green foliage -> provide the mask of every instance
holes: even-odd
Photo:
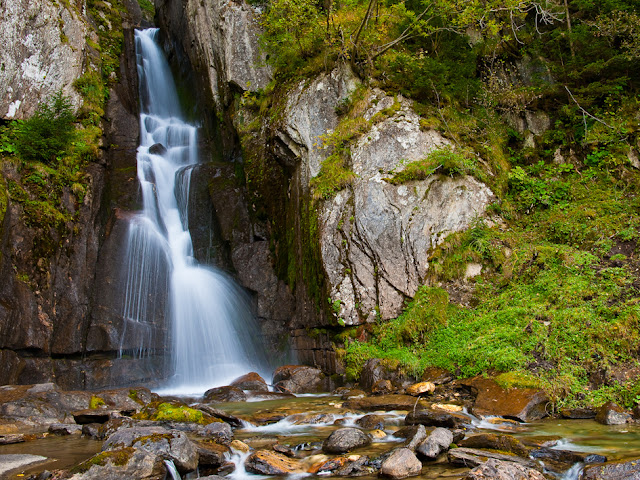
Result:
[[[51,97],[49,101],[40,104],[34,115],[28,119],[14,124],[15,140],[15,151],[22,160],[28,162],[41,162],[47,164],[54,164],[58,158],[66,154],[74,137],[75,128],[74,124],[75,118],[70,100],[59,91]]]
[[[484,175],[482,171],[471,157],[457,152],[450,148],[442,148],[430,152],[426,158],[406,164],[399,172],[393,174],[391,178],[384,179],[392,184],[397,185],[409,182],[415,180],[423,180],[436,173],[449,176],[472,175],[483,179]]]
[[[149,0],[138,0],[138,3],[140,6],[146,19],[151,20],[153,20],[155,13],[155,8],[153,2]]]

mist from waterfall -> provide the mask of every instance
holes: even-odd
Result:
[[[190,181],[194,165],[198,162],[197,127],[184,121],[173,77],[163,51],[156,41],[159,29],[148,29],[135,32],[136,55],[140,89],[140,143],[137,154],[137,173],[142,192],[143,208],[130,222],[127,250],[126,285],[123,301],[125,321],[136,323],[136,332],[145,332],[144,325],[149,325],[149,335],[140,334],[139,346],[133,354],[142,357],[168,340],[171,376],[162,390],[176,394],[198,394],[214,386],[225,385],[235,378],[250,371],[259,371],[267,365],[258,336],[259,329],[251,312],[245,292],[226,275],[214,268],[201,265],[195,260],[189,226],[188,210]],[[167,331],[164,339],[152,338],[155,326],[164,320]]]

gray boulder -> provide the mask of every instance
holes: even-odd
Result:
[[[465,478],[465,480],[545,480],[545,477],[538,471],[515,463],[502,461],[494,459],[489,459],[484,463],[470,471]]]
[[[417,452],[428,459],[435,459],[442,453],[447,451],[453,442],[453,434],[447,429],[438,427],[434,429],[418,447]]]
[[[411,450],[404,448],[399,448],[392,452],[390,456],[383,461],[381,469],[381,475],[389,477],[393,479],[400,479],[412,476],[416,476],[420,474],[422,469],[422,464]]]
[[[631,420],[632,416],[626,412],[618,405],[612,402],[606,402],[598,411],[595,417],[596,422],[606,425],[621,425],[626,423]]]
[[[324,441],[322,448],[324,452],[331,453],[344,453],[357,448],[366,446],[371,443],[371,438],[364,432],[356,428],[347,427],[336,430]]]

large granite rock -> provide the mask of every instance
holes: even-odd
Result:
[[[637,458],[614,462],[610,462],[599,465],[585,467],[580,478],[583,480],[608,480],[612,479],[621,480],[632,480],[640,478],[640,458]]]
[[[520,465],[511,462],[507,462],[494,459],[489,459],[484,463],[473,469],[466,475],[465,480],[544,480],[546,477],[536,470]]]
[[[420,474],[422,468],[422,464],[411,450],[406,448],[399,448],[392,452],[391,455],[384,460],[381,467],[381,475],[394,479],[400,479],[412,476],[416,476]]]
[[[325,440],[322,447],[323,451],[330,453],[344,453],[356,448],[367,446],[371,443],[371,438],[365,433],[363,431],[356,428],[347,427],[336,430]]]

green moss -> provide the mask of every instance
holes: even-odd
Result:
[[[96,409],[106,405],[105,401],[101,397],[93,395],[92,394],[89,404],[89,408],[92,409]]]
[[[497,375],[494,379],[503,389],[517,388],[525,388],[538,389],[542,387],[542,383],[538,378],[527,372],[518,371],[516,372],[507,372]]]
[[[185,422],[193,423],[208,424],[219,420],[204,414],[202,411],[194,409],[182,404],[163,402],[162,403],[154,402],[145,407],[142,411],[133,417],[145,420],[162,421]]]

